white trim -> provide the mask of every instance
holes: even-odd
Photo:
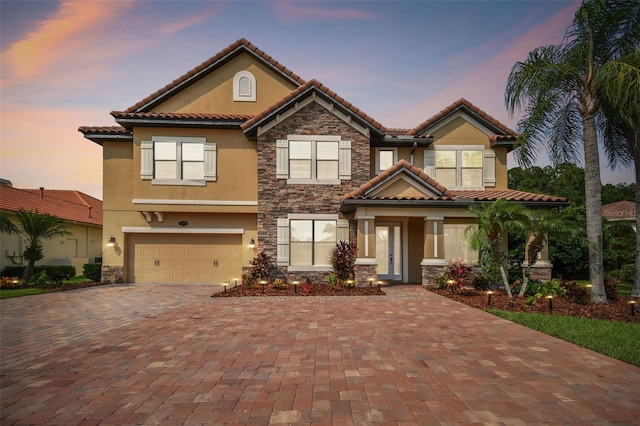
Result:
[[[257,89],[255,76],[250,72],[245,70],[241,70],[236,73],[233,78],[233,101],[248,102],[255,102]],[[243,77],[249,79],[251,85],[250,89],[250,93],[248,95],[240,93],[240,81]]]
[[[378,263],[376,258],[356,258],[355,265],[370,265],[377,266]]]
[[[364,224],[364,232],[365,246],[364,251],[365,257],[368,257],[369,255],[369,221],[365,219]]]
[[[441,259],[423,259],[420,264],[422,266],[447,266],[448,264],[449,263],[445,260]]]
[[[126,226],[121,228],[123,233],[138,233],[161,234],[236,234],[241,235],[245,232],[244,228],[194,228],[172,227],[153,228],[145,227],[126,227]]]
[[[426,215],[424,219],[425,221],[430,220],[440,220],[440,221],[444,220],[444,216],[438,216]]]
[[[331,142],[341,142],[341,135],[298,135],[292,134],[294,135],[288,135],[287,138],[288,142],[295,141],[310,141]]]
[[[332,271],[332,267],[330,266],[311,266],[313,265],[306,266],[302,266],[290,265],[287,269],[288,272],[328,272]]]
[[[340,185],[341,181],[338,179],[335,180],[331,179],[287,179],[287,184],[292,185],[300,184],[301,185]]]
[[[296,102],[293,106],[277,115],[277,116],[257,129],[257,135],[261,136],[281,122],[285,120],[304,107],[315,101],[327,110],[352,127],[357,131],[367,137],[370,136],[369,128],[364,127],[354,122],[349,115],[344,114],[334,107],[334,104],[326,101],[316,96],[310,96],[299,102]]]
[[[338,220],[339,217],[338,214],[293,214],[291,213],[287,215],[287,220]]]
[[[191,205],[214,206],[258,206],[258,201],[238,200],[186,200],[164,199],[133,199],[131,204],[148,204],[157,205],[161,204],[172,205]]]
[[[424,134],[426,132],[432,134],[438,130],[451,122],[457,118],[460,117],[475,127],[480,131],[484,133],[488,136],[490,136],[495,133],[491,131],[486,127],[466,113],[459,110],[444,119],[438,123],[423,130],[420,134]]]
[[[434,221],[433,224],[433,236],[434,248],[433,246],[434,252],[434,257],[438,258],[438,221]]]
[[[398,162],[398,149],[394,147],[378,147],[376,148],[375,149],[375,174],[377,175],[386,170],[387,169],[380,169],[380,158],[379,156],[381,151],[391,151],[393,152],[393,156],[392,165]]]

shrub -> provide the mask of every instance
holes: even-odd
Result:
[[[33,267],[33,275],[39,274],[40,272],[44,271],[50,282],[59,283],[63,280],[75,277],[76,273],[75,267],[70,265],[39,265]],[[27,266],[7,266],[2,271],[2,276],[13,276],[22,277]]]
[[[489,290],[491,283],[491,282],[487,276],[483,274],[477,274],[479,275],[475,275],[472,281],[472,285],[476,290],[485,291]]]
[[[17,277],[12,277],[2,276],[0,283],[0,289],[9,289],[18,288],[21,286],[21,282],[19,278]]]
[[[635,264],[626,264],[621,267],[621,280],[627,282],[633,282],[635,277]]]
[[[332,261],[333,273],[341,282],[355,277],[354,269],[357,253],[356,243],[352,242],[340,241],[336,246],[332,253]]]
[[[617,280],[613,279],[604,279],[604,284],[606,296],[608,300],[614,300],[618,298],[618,285],[621,283]]]
[[[587,303],[588,299],[588,293],[587,289],[573,281],[562,281],[561,284],[565,290],[565,297],[569,300],[575,303],[583,305]]]
[[[338,278],[335,273],[331,272],[332,273],[327,274],[326,279],[327,284],[332,288],[333,288],[337,285],[338,281]]]
[[[101,263],[91,263],[89,264],[83,264],[83,275],[87,278],[94,282],[101,282]]]
[[[268,255],[263,251],[256,255],[250,262],[252,266],[251,273],[254,278],[259,280],[270,281],[270,278],[273,267],[271,261]]]
[[[313,286],[310,282],[306,282],[303,286],[302,288],[304,293],[307,294],[309,294],[312,290]]]
[[[278,278],[273,281],[272,286],[273,288],[280,289],[285,287],[284,281],[282,279]]]
[[[462,259],[458,258],[451,261],[448,266],[448,278],[454,282],[449,284],[453,289],[451,290],[460,289],[470,283],[470,275],[473,269],[473,267],[465,263]]]
[[[30,279],[28,284],[37,287],[41,287],[45,286],[51,282],[49,281],[51,281],[47,275],[46,271],[42,270],[37,273],[33,274]]]
[[[444,289],[448,287],[448,284],[449,278],[447,274],[443,274],[439,275],[436,281],[436,288],[440,289]]]
[[[538,287],[538,291],[533,295],[526,298],[525,301],[528,304],[533,305],[541,298],[549,296],[556,297],[561,296],[565,294],[565,290],[561,283],[559,279],[553,279],[550,281],[542,284]]]

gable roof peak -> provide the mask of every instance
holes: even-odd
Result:
[[[498,136],[507,136],[511,138],[515,138],[517,133],[469,101],[465,98],[460,98],[413,129],[408,132],[409,135],[415,135],[425,131],[448,116],[461,109],[466,109],[468,113],[486,125],[494,131],[495,131],[501,134]]]
[[[148,112],[154,107],[186,87],[198,81],[222,65],[243,52],[250,54],[271,68],[277,73],[295,85],[299,86],[305,84],[305,80],[284,66],[250,42],[244,38],[240,38],[215,55],[195,67],[147,97],[128,108],[124,112],[129,113]]]

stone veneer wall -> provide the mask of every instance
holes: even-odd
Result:
[[[101,281],[104,283],[123,283],[123,266],[104,265],[104,263],[101,267]]]
[[[310,214],[338,214],[344,194],[351,192],[370,179],[370,151],[369,138],[358,132],[352,127],[317,103],[312,102],[258,138],[257,146],[258,150],[258,251],[264,251],[272,260],[275,265],[277,261],[277,218],[286,218],[289,213]],[[340,185],[287,185],[287,179],[276,179],[276,140],[285,139],[292,134],[301,135],[340,135],[343,140],[351,140],[351,180],[343,180]],[[327,272],[287,272],[287,267],[277,267],[273,278],[280,278],[291,281],[323,283]],[[356,241],[356,224],[352,220],[350,226],[350,240]]]

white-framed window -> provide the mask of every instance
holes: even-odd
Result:
[[[348,241],[349,237],[348,220],[341,219],[335,214],[290,214],[285,218],[279,218],[277,224],[277,263],[281,266],[288,266],[288,271],[331,271],[331,255],[338,241]]]
[[[233,100],[243,102],[256,102],[256,81],[255,77],[251,72],[243,70],[236,73],[233,79]]]
[[[176,137],[154,136],[151,141],[141,141],[141,179],[146,180],[152,180],[152,184],[181,185],[203,185],[208,181],[213,181],[217,180],[216,171],[216,143],[207,143],[205,138],[193,137]]]
[[[339,184],[341,180],[351,180],[351,141],[342,141],[340,136],[315,135],[290,135],[287,140],[276,140],[276,173],[278,179],[286,179],[289,184]]]
[[[478,258],[477,252],[471,248],[468,239],[465,235],[465,229],[470,225],[466,224],[443,224],[444,246],[444,256],[447,261],[459,258],[470,264],[476,261]]]
[[[395,148],[376,148],[375,152],[376,170],[376,175],[386,170],[392,166],[398,161],[397,156],[398,158],[397,149]]]
[[[484,150],[482,146],[444,146],[424,151],[424,172],[447,188],[471,189],[476,188],[481,189],[487,186],[495,186],[495,152],[491,150]]]

